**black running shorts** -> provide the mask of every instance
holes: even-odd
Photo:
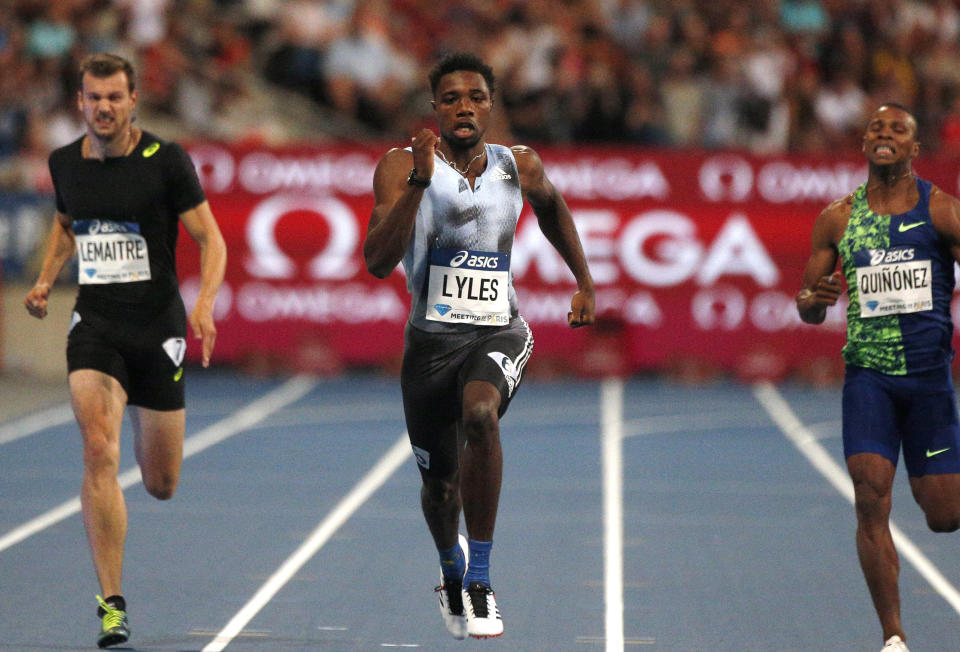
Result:
[[[463,334],[442,334],[428,333],[407,324],[405,331],[405,345],[401,376],[401,384],[406,422],[411,443],[422,474],[437,477],[447,477],[459,468],[459,459],[457,441],[461,426],[462,408],[462,391],[468,382],[476,380],[487,381],[499,389],[501,396],[499,416],[503,416],[521,381],[525,366],[532,352],[533,338],[529,327],[520,316],[504,327],[487,327]]]
[[[183,370],[182,362],[186,348],[186,316],[182,300],[177,296],[166,309],[152,321],[135,325],[110,321],[93,312],[78,313],[74,311],[67,342],[67,363],[69,372],[84,369],[94,369],[116,378],[127,393],[128,405],[135,405],[150,409],[165,411],[182,409],[185,405]]]

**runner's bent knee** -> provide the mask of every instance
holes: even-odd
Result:
[[[91,472],[116,474],[119,466],[119,445],[116,440],[108,436],[104,430],[95,428],[84,428],[83,437],[84,441],[83,448],[83,456],[85,469]]]
[[[855,507],[858,520],[865,524],[885,525],[889,516],[892,504],[891,495],[889,488],[880,488],[868,482],[855,482]]]
[[[949,515],[931,514],[927,514],[926,518],[929,529],[934,532],[941,533],[948,533],[957,531],[960,527],[960,516],[955,514]]]
[[[423,483],[423,490],[427,498],[434,503],[446,503],[457,500],[459,489],[459,482],[456,476],[452,478],[439,478],[424,476]]]
[[[483,401],[465,405],[463,411],[463,425],[469,441],[473,442],[479,439],[485,439],[496,433],[498,424],[497,407],[491,402]]]
[[[925,514],[927,525],[931,531],[939,533],[947,533],[957,531],[960,527],[960,505],[956,500],[937,498],[932,504],[928,501],[921,502],[921,507]]]
[[[179,473],[166,471],[160,472],[143,473],[143,477],[144,487],[151,496],[160,500],[168,500],[173,497],[177,487]]]

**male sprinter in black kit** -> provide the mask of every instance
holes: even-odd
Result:
[[[83,439],[84,470],[81,497],[83,519],[103,597],[97,596],[101,623],[98,645],[102,648],[129,640],[129,626],[120,583],[127,518],[124,497],[118,482],[119,443],[125,404],[137,406],[130,414],[135,434],[135,452],[147,492],[162,501],[171,498],[177,485],[182,458],[185,420],[182,358],[186,348],[186,316],[175,273],[175,251],[180,221],[201,249],[201,290],[189,319],[196,338],[202,339],[202,363],[208,366],[216,334],[213,316],[214,300],[224,274],[227,249],[189,158],[181,147],[131,126],[137,98],[133,67],[125,59],[107,54],[94,54],[81,62],[78,101],[86,126],[86,136],[52,153],[49,162],[56,193],[56,212],[39,278],[24,301],[31,316],[45,317],[50,288],[75,248],[79,257],[79,289],[67,341],[68,378],[73,408]]]
[[[391,149],[378,163],[374,180],[375,201],[364,246],[366,266],[376,277],[386,278],[402,260],[413,301],[406,329],[401,381],[407,429],[422,478],[421,500],[423,513],[440,555],[442,578],[437,591],[445,625],[455,638],[500,636],[504,628],[490,583],[489,562],[501,484],[502,459],[498,425],[517,387],[534,344],[529,328],[518,312],[509,266],[515,228],[525,199],[530,202],[544,234],[564,259],[578,285],[567,320],[572,328],[594,322],[594,288],[569,208],[547,177],[535,151],[523,146],[506,147],[483,142],[493,102],[494,78],[491,68],[470,53],[454,53],[442,59],[429,74],[440,138],[430,128],[418,132],[409,149]],[[457,536],[462,506],[469,540]]]

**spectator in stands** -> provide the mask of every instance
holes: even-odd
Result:
[[[913,106],[918,97],[918,80],[912,59],[913,53],[912,31],[900,30],[889,38],[883,40],[881,45],[874,53],[871,60],[870,75],[873,86],[878,95],[906,106]]]
[[[942,155],[954,158],[960,158],[960,89],[955,87],[951,93],[950,108],[943,120],[939,135],[940,151]]]
[[[740,59],[731,55],[725,54],[717,57],[714,63],[714,73],[705,84],[703,100],[704,115],[703,119],[704,127],[702,143],[707,148],[736,148],[740,141],[741,110],[743,106],[743,76]]]
[[[280,5],[275,16],[275,26],[267,41],[271,42],[264,69],[264,74],[268,80],[285,87],[299,90],[316,101],[323,103],[327,98],[323,70],[323,56],[331,40],[338,37],[347,16],[337,15],[334,5],[316,0],[293,0]]]
[[[844,130],[843,119],[870,97],[898,98],[922,118],[925,151],[936,151],[938,138],[952,131],[952,99],[960,83],[960,10],[954,0],[828,0],[759,0],[748,7],[737,0],[687,0],[677,3],[636,0],[550,2],[546,0],[469,0],[442,6],[426,0],[218,0],[8,0],[0,5],[0,66],[6,78],[22,79],[14,95],[37,99],[43,110],[25,109],[19,97],[0,97],[0,153],[17,148],[32,118],[46,120],[58,101],[66,71],[83,55],[98,51],[120,51],[146,71],[141,87],[141,111],[162,113],[185,131],[229,138],[249,130],[229,126],[249,123],[250,108],[264,95],[247,91],[251,74],[294,91],[334,113],[315,121],[318,126],[337,124],[337,133],[392,138],[406,134],[430,116],[416,82],[427,63],[444,52],[459,49],[481,50],[502,79],[498,133],[539,142],[634,142],[650,146],[743,147],[765,152],[822,150],[825,135]],[[750,101],[741,104],[735,131],[729,125],[731,62],[737,60]],[[196,106],[212,110],[210,118],[197,121]],[[857,148],[857,138],[847,137],[845,147]],[[300,131],[280,126],[274,135]]]
[[[341,112],[375,128],[384,129],[398,121],[402,123],[406,110],[406,99],[414,87],[418,70],[416,63],[401,49],[390,42],[389,15],[383,0],[361,0],[356,7],[347,32],[330,44],[323,66],[327,87],[327,93],[332,105]]]
[[[648,67],[640,61],[633,61],[629,67],[627,73],[628,90],[624,118],[624,139],[628,142],[643,146],[669,146],[669,135],[664,127],[663,107],[658,90]]]
[[[31,23],[28,29],[27,47],[30,56],[45,59],[59,59],[67,55],[76,42],[77,36],[76,30],[72,22],[70,13],[71,5],[66,2],[53,2],[46,6],[43,15]]]
[[[781,36],[770,29],[764,28],[753,31],[749,39],[746,50],[743,54],[743,72],[744,82],[741,124],[744,128],[744,144],[753,151],[760,153],[784,152],[789,143],[790,115],[789,104],[785,96],[786,87],[791,82],[796,71],[796,59],[786,46]]]
[[[836,71],[832,80],[818,91],[814,99],[814,109],[817,120],[818,127],[823,130],[825,140],[841,147],[851,148],[860,141],[863,121],[866,114],[868,97],[847,71],[841,69]]]
[[[660,85],[666,118],[666,125],[671,144],[683,147],[692,147],[700,142],[701,134],[704,89],[702,80],[695,77],[694,70],[695,61],[692,53],[688,50],[678,49],[671,55],[668,70]]]

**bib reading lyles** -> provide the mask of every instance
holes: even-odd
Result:
[[[72,226],[75,234],[79,263],[78,284],[97,284],[124,283],[151,280],[148,248],[146,240],[140,233],[140,225],[134,222],[121,222],[93,219],[95,220],[76,220]]]
[[[915,259],[915,249],[911,247],[893,247],[888,249],[872,249],[857,253],[855,257],[857,283],[860,305],[860,316],[866,318],[895,314],[906,314],[933,309],[931,261],[927,259]]]
[[[509,254],[501,252],[490,252],[445,248],[431,248],[430,255],[426,319],[434,321],[492,326],[502,326],[509,323],[511,314],[509,300]]]

